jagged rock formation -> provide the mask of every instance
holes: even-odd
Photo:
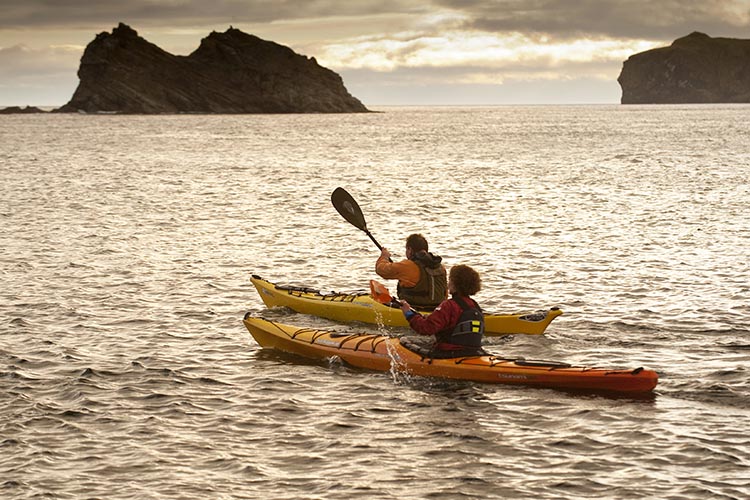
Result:
[[[692,103],[750,103],[750,40],[723,38],[712,38],[702,33],[695,32],[687,36],[676,40],[670,46],[650,50],[631,56],[624,63],[618,80],[622,89],[621,104],[669,104]]]
[[[106,112],[147,114],[162,113],[322,113],[367,112],[366,106],[348,93],[339,74],[319,65],[315,59],[297,54],[289,48],[245,33],[231,27],[224,33],[213,32],[201,41],[200,47],[188,56],[175,56],[140,37],[135,30],[122,23],[110,33],[102,32],[86,47],[78,72],[80,83],[70,101],[55,112]]]
[[[37,107],[31,106],[27,106],[22,108],[18,106],[12,106],[0,109],[0,114],[24,114],[43,113],[47,112]]]

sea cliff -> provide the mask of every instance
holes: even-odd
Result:
[[[319,65],[316,60],[296,53],[288,47],[264,40],[231,27],[224,33],[213,32],[201,41],[200,46],[188,56],[172,55],[141,37],[130,27],[121,23],[111,33],[101,32],[85,49],[78,72],[80,82],[70,101],[55,112],[158,114],[162,113],[335,113],[368,112],[367,108],[347,91],[340,76],[334,72]]]
[[[657,48],[633,55],[624,62],[618,81],[622,89],[621,104],[670,104],[693,103],[750,103],[750,40],[723,38],[714,38],[702,33],[695,32],[687,36],[676,40],[668,47]]]

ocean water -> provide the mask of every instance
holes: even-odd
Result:
[[[691,106],[386,107],[365,115],[137,116],[19,115],[3,117],[0,132],[0,275],[0,497],[7,499],[355,499],[564,498],[741,499],[750,497],[750,258],[750,105]],[[605,367],[647,367],[661,377],[652,398],[621,398],[538,389],[435,380],[357,370],[335,362],[311,362],[260,348],[241,324],[245,312],[304,326],[363,330],[376,326],[345,326],[283,310],[266,310],[248,279],[254,273],[276,282],[340,291],[363,290],[374,275],[376,245],[334,212],[329,194],[340,185],[358,199],[374,237],[400,257],[406,235],[421,231],[448,265],[467,263],[482,273],[484,288],[476,297],[486,310],[511,313],[559,306],[566,312],[542,335],[488,340],[487,351]]]

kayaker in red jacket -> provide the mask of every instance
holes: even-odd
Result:
[[[448,280],[448,287],[451,297],[440,304],[431,314],[424,316],[412,310],[410,304],[406,301],[401,301],[401,308],[412,329],[420,335],[434,336],[435,340],[430,350],[430,355],[440,352],[449,354],[460,355],[482,354],[481,343],[484,332],[484,321],[481,309],[475,300],[470,297],[481,290],[481,279],[476,271],[467,265],[456,265],[451,268]]]
[[[378,275],[386,279],[398,279],[397,294],[399,298],[409,301],[413,306],[434,308],[447,298],[447,284],[446,271],[441,257],[428,252],[428,244],[425,238],[420,234],[411,234],[406,241],[406,259],[398,262],[391,262],[391,255],[387,248],[383,248],[377,261],[375,270]]]

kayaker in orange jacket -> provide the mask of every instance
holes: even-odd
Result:
[[[401,299],[407,300],[413,305],[419,307],[434,307],[440,304],[447,296],[447,283],[446,270],[442,263],[442,258],[429,252],[428,244],[425,238],[420,234],[411,234],[406,241],[406,259],[399,262],[391,262],[391,254],[387,248],[383,248],[375,266],[376,273],[384,279],[398,279],[397,296]]]
[[[428,355],[434,357],[447,357],[439,353],[445,354],[449,357],[482,354],[481,342],[484,334],[484,321],[481,309],[475,300],[470,297],[481,290],[481,278],[475,270],[465,265],[456,265],[451,268],[448,283],[448,287],[451,297],[440,304],[431,314],[424,316],[412,310],[408,301],[401,300],[401,308],[412,329],[423,336],[435,336],[434,344],[425,346],[423,342],[417,342],[419,347],[428,347]]]

